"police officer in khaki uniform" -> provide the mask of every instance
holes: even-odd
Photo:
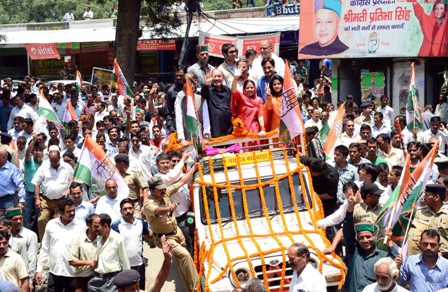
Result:
[[[129,158],[128,154],[118,154],[115,158],[116,166],[128,187],[129,189],[129,193],[128,197],[134,202],[134,217],[139,217],[143,214],[142,207],[144,203],[148,196],[148,185],[143,175],[140,171],[136,171],[129,168]]]
[[[156,245],[160,248],[162,247],[160,239],[164,234],[167,242],[171,247],[171,251],[177,263],[183,279],[187,291],[194,291],[198,276],[193,260],[185,247],[186,246],[185,239],[180,229],[177,225],[177,221],[172,212],[176,209],[177,205],[171,202],[170,197],[181,186],[186,182],[181,180],[168,187],[164,185],[161,177],[156,175],[152,177],[148,183],[151,194],[144,204],[145,216],[153,231]]]
[[[448,206],[443,203],[445,199],[446,191],[446,187],[439,184],[427,184],[422,200],[424,206],[416,210],[414,218],[413,218],[409,232],[409,238],[408,255],[413,255],[421,253],[418,244],[422,232],[427,229],[434,229],[438,231],[440,235],[440,240],[441,246],[440,250],[443,254],[448,252]]]
[[[364,201],[355,206],[353,216],[355,224],[360,223],[366,223],[375,224],[375,223],[382,208],[382,206],[379,202],[379,198],[383,192],[376,184],[372,183],[365,183],[361,188],[361,197]]]

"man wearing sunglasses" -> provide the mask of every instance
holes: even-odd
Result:
[[[224,62],[218,67],[223,73],[226,85],[229,86],[232,84],[234,78],[234,74],[237,68],[238,50],[235,46],[235,45],[230,43],[226,43],[222,45],[221,50],[222,54],[224,58]]]

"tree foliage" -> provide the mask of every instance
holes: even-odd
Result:
[[[44,22],[61,21],[65,13],[70,9],[74,10],[75,19],[81,19],[86,7],[89,5],[94,13],[94,18],[110,18],[113,4],[118,8],[118,0],[0,0],[0,24],[15,23]],[[153,25],[156,33],[162,33],[167,28],[173,29],[178,26],[180,22],[179,15],[175,13],[175,9],[182,0],[143,0],[141,10],[141,17],[147,17],[149,24]],[[203,10],[211,10],[232,9],[232,0],[202,0],[203,5]],[[257,6],[263,5],[264,0],[254,0]],[[244,7],[247,0],[243,0]],[[166,16],[171,14],[171,18]],[[189,0],[183,0],[188,2]]]
[[[117,5],[118,0],[99,0],[95,1],[89,0],[0,0],[0,23],[17,23],[42,22],[61,21],[65,13],[72,9],[73,9],[76,20],[80,20],[86,8],[90,6],[94,14],[94,18],[109,18],[114,4]]]

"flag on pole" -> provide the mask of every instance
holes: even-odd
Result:
[[[325,143],[330,131],[330,127],[328,121],[323,125],[323,126],[319,132],[319,138],[322,144],[326,144]]]
[[[99,145],[88,135],[85,138],[79,159],[74,172],[74,180],[88,184],[92,193],[99,194],[105,194],[105,182],[109,179],[114,179],[117,183],[119,195],[127,197],[129,192],[129,188],[110,159]]]
[[[78,121],[78,117],[70,101],[67,101],[64,115],[62,121],[65,124],[69,124],[67,123],[73,120],[74,120]]]
[[[112,82],[116,85],[117,91],[119,95],[130,95],[128,96],[134,97],[134,95],[130,87],[127,82],[125,77],[118,63],[116,58],[115,57],[114,62],[112,77]]]
[[[412,132],[414,128],[423,129],[423,120],[422,109],[419,104],[416,93],[417,93],[415,78],[414,61],[411,64],[411,70],[409,90],[408,98],[406,108],[406,117],[408,130]]]
[[[83,82],[81,74],[77,69],[76,74],[76,83],[78,95],[81,91],[81,87]]]
[[[187,78],[186,83],[186,129],[193,134],[193,135],[198,136],[199,132],[199,125],[198,121],[197,114],[194,102],[194,96],[191,84],[189,80]]]
[[[283,87],[282,102],[281,114],[280,131],[280,142],[288,142],[300,135],[303,134],[304,129],[304,125],[302,116],[298,101],[298,97],[296,91],[296,84],[292,76],[288,62],[286,60],[285,65],[285,71]]]
[[[408,191],[409,195],[405,199],[405,201],[397,213],[397,221],[394,225],[392,239],[400,248],[406,244],[406,230],[409,230],[410,219],[413,212],[416,208],[418,199],[423,190],[426,185],[430,175],[431,175],[435,159],[438,153],[438,145],[436,145],[419,164],[411,175],[412,179],[410,183]]]
[[[385,228],[394,226],[398,219],[400,212],[400,207],[397,205],[403,205],[405,201],[405,197],[404,195],[410,182],[411,177],[410,168],[410,156],[406,154],[406,158],[405,162],[399,182],[397,186],[384,205],[378,217],[377,224],[380,226]]]
[[[60,126],[61,126],[61,122],[58,117],[54,110],[51,106],[47,99],[41,94],[40,93],[38,97],[39,99],[39,104],[37,114],[41,117],[49,121],[51,121]]]
[[[345,103],[342,103],[339,107],[336,115],[334,119],[331,123],[330,129],[324,145],[323,148],[323,152],[325,153],[326,157],[327,160],[331,158],[337,139],[342,134],[344,111],[345,113]]]

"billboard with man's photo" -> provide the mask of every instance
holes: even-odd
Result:
[[[299,58],[318,58],[389,57],[448,56],[448,0],[314,0],[314,1],[301,1],[300,29],[299,34]]]

